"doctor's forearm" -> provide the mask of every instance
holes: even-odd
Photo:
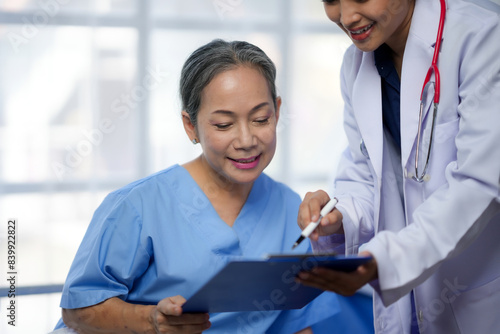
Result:
[[[152,305],[136,305],[125,302],[118,298],[111,298],[101,303],[90,307],[74,309],[62,309],[63,320],[66,325],[79,333],[101,333],[156,333],[151,323],[150,319],[152,311],[156,306]]]

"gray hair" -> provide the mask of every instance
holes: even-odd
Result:
[[[187,59],[182,69],[180,81],[180,95],[182,103],[182,109],[188,113],[192,124],[196,126],[197,122],[197,117],[201,102],[201,95],[203,90],[211,81],[216,75],[242,65],[246,65],[257,69],[266,79],[272,98],[275,107],[276,109],[276,88],[275,84],[276,74],[276,69],[274,64],[271,60],[261,49],[254,45],[244,41],[236,41],[228,42],[220,39],[216,39],[196,50]]]

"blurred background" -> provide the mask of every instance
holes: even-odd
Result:
[[[72,260],[94,211],[107,193],[128,183],[174,164],[187,162],[200,154],[199,145],[194,146],[185,135],[180,116],[178,81],[182,64],[192,51],[215,38],[249,41],[261,47],[276,63],[278,71],[278,89],[283,101],[279,125],[277,155],[266,171],[270,176],[289,185],[303,196],[308,190],[329,189],[338,158],[346,143],[342,129],[342,104],[339,82],[339,71],[343,53],[350,43],[344,33],[325,17],[322,1],[297,0],[0,0],[0,289],[7,289],[7,220],[16,218],[16,292],[31,291],[29,295],[16,296],[16,327],[8,326],[6,318],[8,298],[0,294],[0,333],[46,333],[52,330],[60,316],[58,292],[65,279]]]

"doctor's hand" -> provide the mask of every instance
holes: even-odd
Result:
[[[299,207],[298,220],[298,225],[303,230],[309,223],[314,222],[319,218],[321,209],[329,202],[330,198],[328,194],[323,189],[312,193],[308,192]],[[323,236],[330,235],[335,233],[339,234],[343,234],[342,219],[342,215],[339,210],[335,209],[330,212],[330,213],[323,217],[317,228],[310,234],[309,238],[314,241],[318,240],[319,236]]]
[[[350,296],[366,284],[378,278],[377,264],[375,258],[372,258],[372,260],[358,267],[355,271],[346,273],[325,268],[317,267],[308,272],[300,272],[296,280],[300,283],[306,285],[324,290],[332,291],[344,296]],[[373,256],[368,252],[360,252],[359,256]]]
[[[208,313],[200,313],[196,314],[192,313],[182,313],[182,306],[187,300],[183,297],[179,295],[178,296],[168,297],[162,300],[151,310],[150,317],[150,321],[156,333],[181,333],[185,334],[202,333],[202,331],[207,330],[211,325]]]

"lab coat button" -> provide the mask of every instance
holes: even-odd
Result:
[[[379,318],[377,322],[378,322],[378,326],[379,330],[381,330],[385,329],[386,325],[386,324],[383,318]]]
[[[431,177],[430,176],[429,174],[426,174],[423,178],[424,181],[427,182],[429,181]]]
[[[421,322],[423,321],[423,312],[421,309],[418,313],[418,321]]]
[[[364,156],[368,159],[369,159],[369,155],[365,144],[363,140],[361,140],[360,145],[360,150],[363,155]]]

